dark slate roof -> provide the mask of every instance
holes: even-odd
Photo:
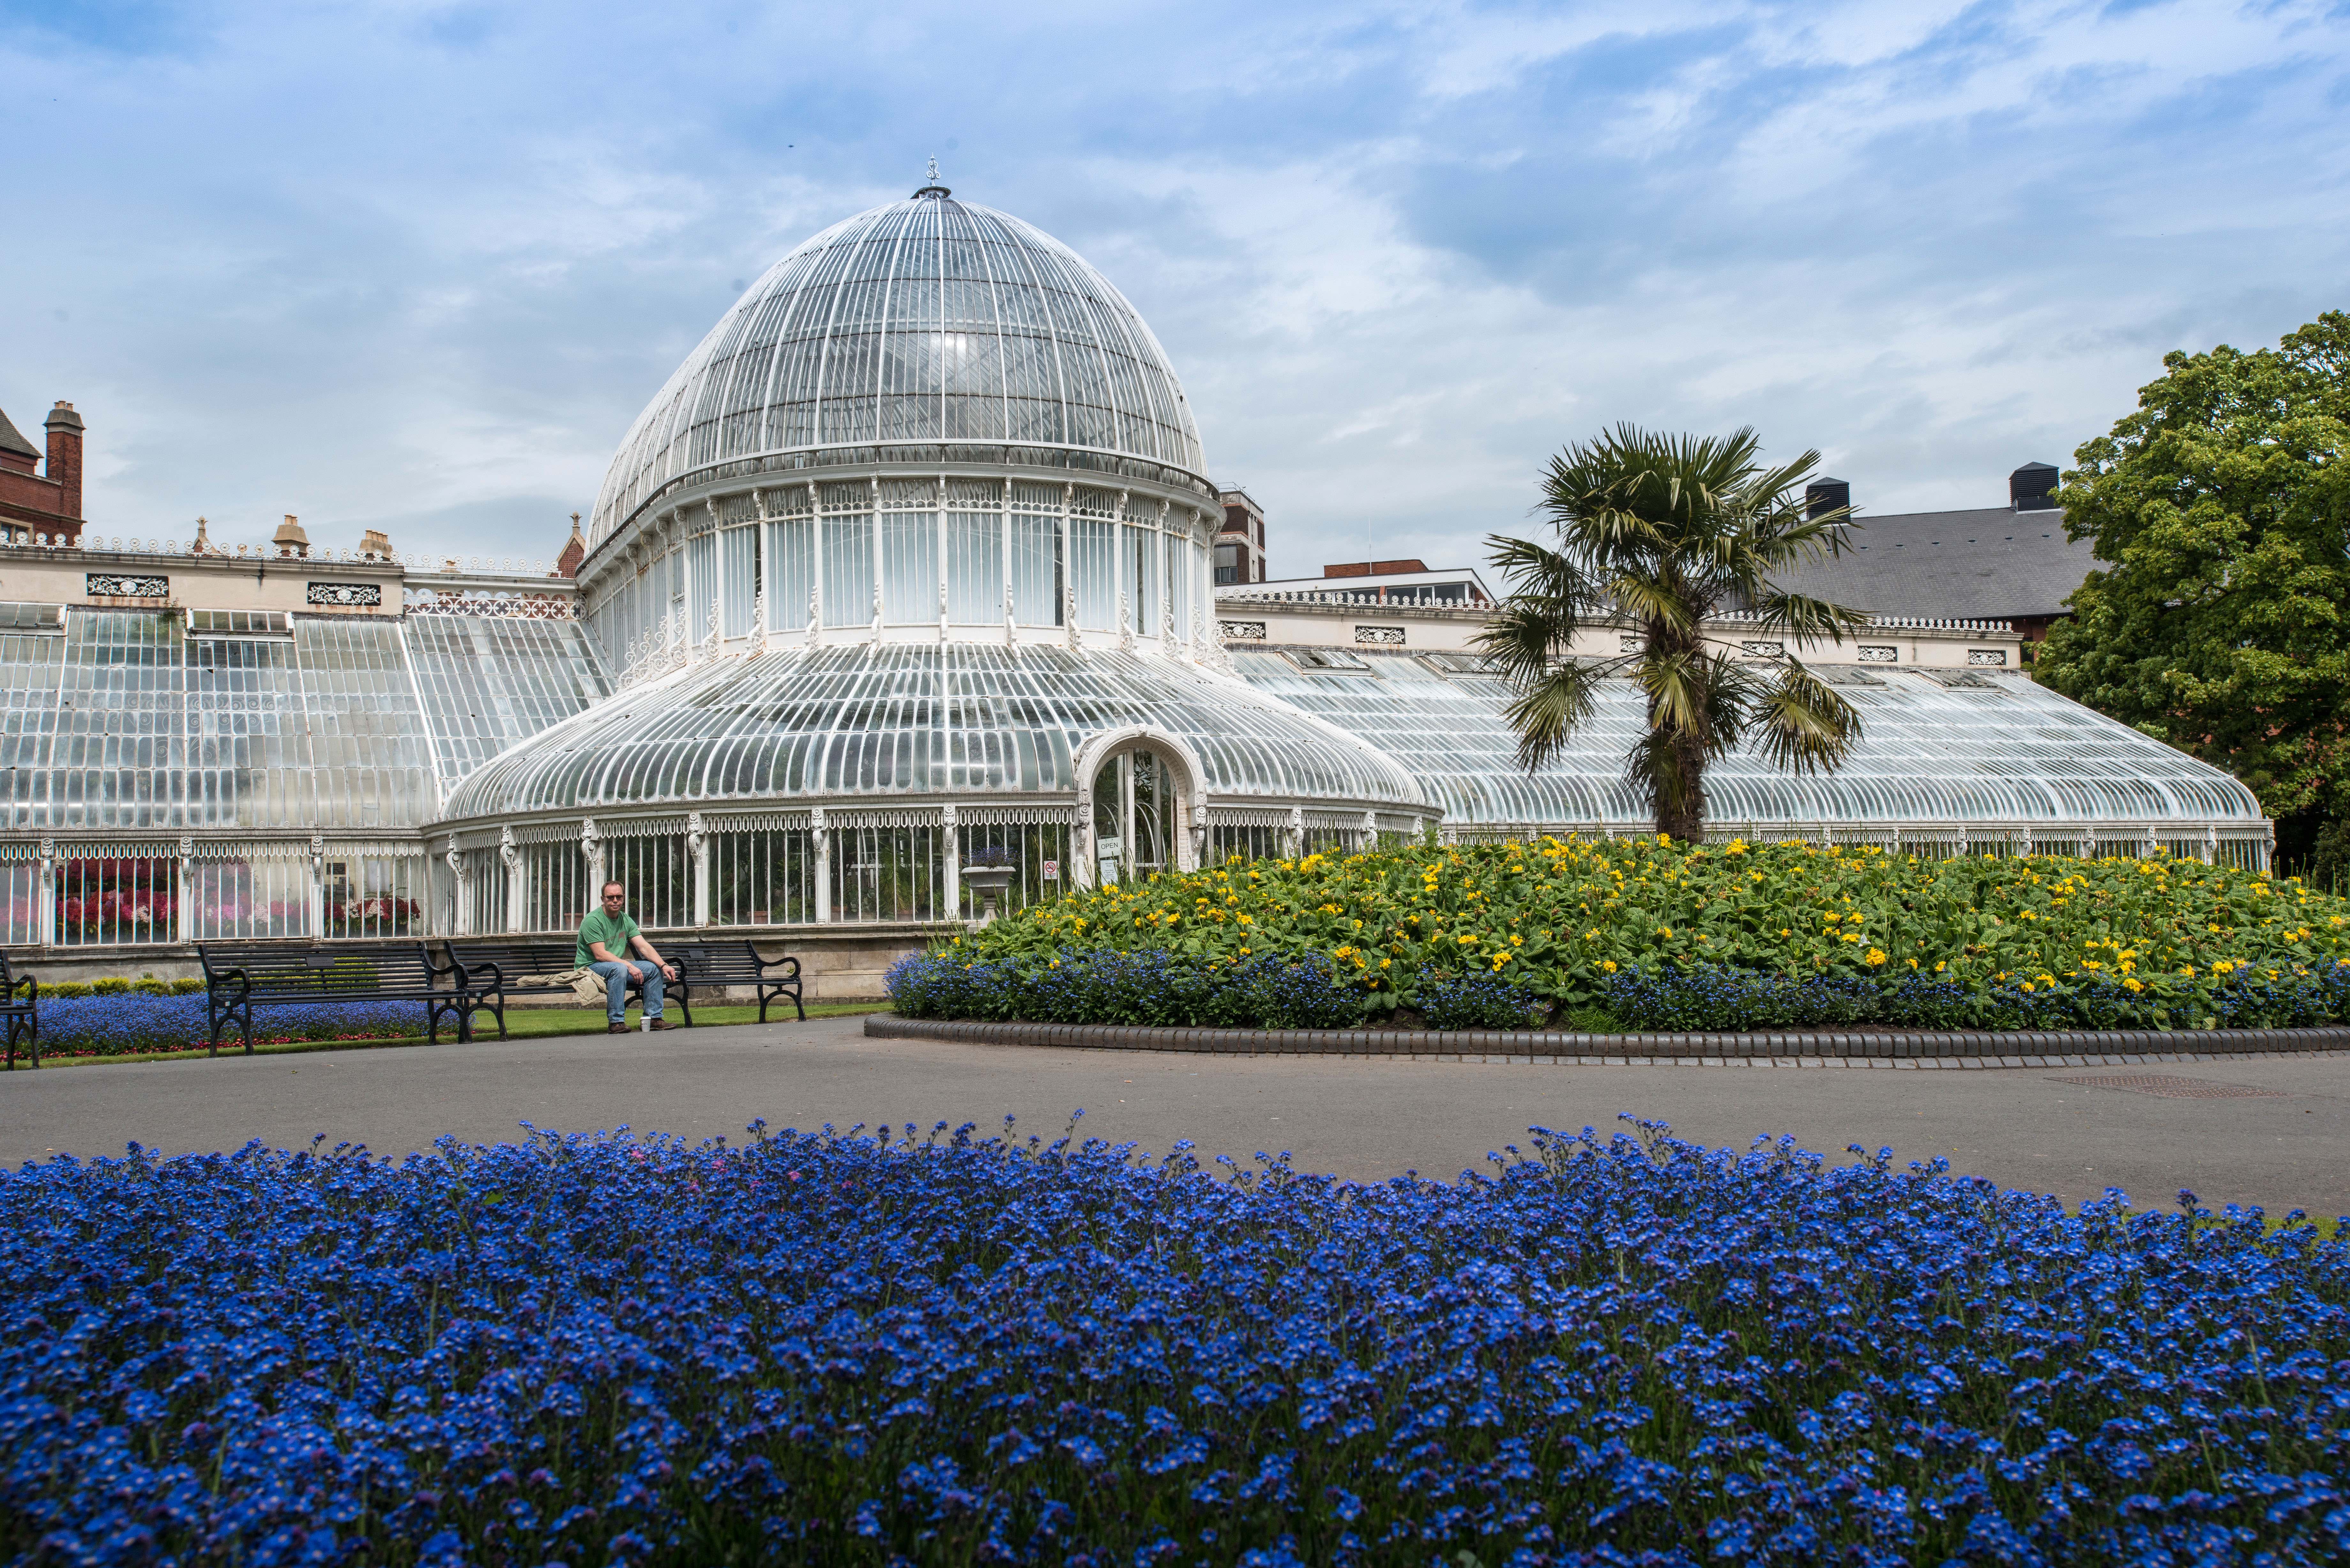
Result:
[[[44,453],[30,443],[7,417],[4,410],[0,410],[0,450],[10,451],[39,459]]]
[[[1847,535],[1847,549],[1833,559],[1776,575],[1779,587],[1880,615],[1958,619],[2001,619],[2066,614],[2063,602],[2095,567],[2090,542],[2068,543],[2061,509],[2018,512],[1999,508],[1856,517]]]

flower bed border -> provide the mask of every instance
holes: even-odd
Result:
[[[1066,1048],[1241,1054],[1370,1056],[1604,1064],[1669,1063],[1712,1064],[1751,1061],[2020,1066],[2137,1064],[2144,1061],[2350,1051],[2350,1025],[2257,1030],[2098,1031],[1777,1031],[1762,1033],[1606,1033],[1532,1031],[1271,1030],[1065,1024],[924,1019],[881,1013],[867,1017],[867,1036]]]

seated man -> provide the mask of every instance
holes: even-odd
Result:
[[[623,884],[613,881],[603,884],[599,909],[587,915],[577,935],[575,961],[580,968],[592,970],[606,981],[609,1033],[626,1033],[625,1013],[628,992],[633,984],[642,990],[645,1016],[650,1030],[666,1031],[674,1026],[663,1019],[663,981],[677,979],[676,968],[663,961],[626,911]],[[631,961],[631,950],[645,961]]]

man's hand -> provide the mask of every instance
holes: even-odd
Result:
[[[660,965],[666,982],[674,982],[678,977],[678,971],[672,964],[664,961]]]
[[[646,979],[643,971],[636,963],[630,962],[625,964],[630,979],[640,985]]]

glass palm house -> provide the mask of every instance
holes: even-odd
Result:
[[[1617,774],[1643,708],[1627,682],[1560,763],[1530,775],[1515,767],[1501,685],[1473,654],[1228,647],[1219,632],[1209,555],[1221,511],[1184,390],[1149,327],[1107,280],[1050,235],[932,185],[820,233],[775,264],[694,349],[621,441],[595,507],[571,602],[411,593],[401,614],[250,616],[23,603],[0,607],[0,677],[8,686],[0,779],[0,883],[7,942],[111,945],[244,937],[569,931],[613,877],[647,928],[897,925],[964,917],[962,867],[1009,864],[1012,904],[1224,857],[1360,848],[1384,835],[1643,832],[1648,817]],[[1863,714],[1866,738],[1841,773],[1800,780],[1742,755],[1712,775],[1709,806],[1721,836],[1836,837],[1945,853],[2097,848],[2265,863],[2269,826],[2234,779],[2018,678],[1831,668]]]

